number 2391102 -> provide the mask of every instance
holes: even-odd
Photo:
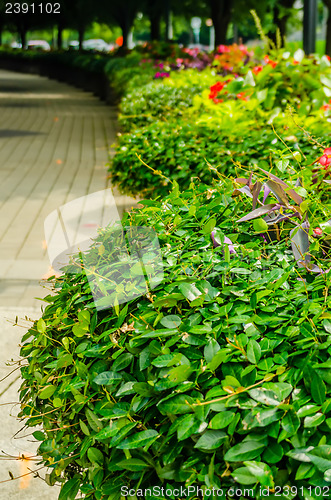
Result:
[[[39,2],[33,3],[14,3],[5,3],[5,14],[32,14],[36,13],[43,14],[60,14],[60,3],[37,3]]]

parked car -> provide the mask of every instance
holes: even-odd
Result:
[[[83,41],[83,50],[89,51],[100,52],[109,52],[114,49],[114,45],[113,44],[109,44],[103,40],[101,39],[90,39]],[[79,48],[79,42],[77,41],[70,41],[68,44],[68,48],[72,50],[78,50]]]
[[[50,51],[51,49],[49,43],[43,40],[29,40],[27,44],[27,49],[29,50],[33,50]]]
[[[16,42],[12,42],[10,45],[10,47],[16,49],[20,49],[22,48],[22,44],[18,42],[14,41]]]
[[[79,48],[79,42],[77,41],[70,41],[68,44],[68,48],[71,50],[78,50]]]
[[[83,43],[83,48],[84,50],[88,50],[102,52],[109,52],[110,48],[108,43],[101,39],[88,39],[90,40],[85,40]]]

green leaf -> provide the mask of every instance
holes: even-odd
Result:
[[[213,450],[219,448],[228,438],[227,434],[226,433],[221,431],[207,430],[199,439],[195,445],[194,447],[204,451],[205,450]]]
[[[89,429],[85,423],[80,419],[80,422],[79,420],[80,427],[83,433],[88,436],[90,435],[90,433]]]
[[[253,220],[253,226],[255,231],[259,233],[268,231],[268,225],[262,218],[258,218],[258,219]]]
[[[269,443],[268,447],[265,450],[263,454],[263,459],[266,463],[270,464],[274,464],[279,462],[282,458],[284,454],[284,451],[282,446],[278,443]]]
[[[33,434],[33,436],[36,440],[40,441],[44,441],[46,436],[45,436],[43,432],[39,431],[35,431]]]
[[[325,471],[324,474],[324,480],[328,482],[331,482],[331,469],[329,469]]]
[[[88,459],[94,464],[103,465],[103,453],[98,449],[94,447],[90,447],[87,452]]]
[[[52,385],[47,385],[49,386],[45,386],[40,392],[38,396],[41,399],[47,399],[51,397],[54,393],[56,389],[56,386]]]
[[[118,372],[124,369],[128,366],[129,366],[134,356],[130,353],[124,353],[119,356],[116,359],[113,363],[111,367],[112,368],[112,372]]]
[[[90,313],[87,309],[78,312],[78,320],[83,323],[90,324]]]
[[[216,225],[216,218],[212,217],[206,222],[202,229],[202,232],[205,234],[209,234],[212,232]]]
[[[178,286],[181,292],[184,296],[184,297],[190,301],[192,301],[199,297],[199,296],[203,294],[197,288],[194,284],[186,283],[182,283],[178,285]]]
[[[231,462],[238,462],[247,460],[251,460],[258,457],[262,452],[266,445],[263,442],[251,440],[247,440],[235,445],[227,451],[224,457],[225,460]]]
[[[326,389],[325,384],[320,376],[315,371],[311,371],[311,394],[314,400],[317,404],[323,404],[326,398]]]
[[[108,385],[118,381],[122,379],[122,375],[116,372],[112,371],[106,371],[97,375],[93,380],[94,383],[98,385]]]
[[[95,431],[98,432],[102,429],[103,425],[102,423],[94,413],[94,412],[87,408],[85,411],[86,417],[88,421],[89,426]]]
[[[325,419],[325,415],[324,415],[321,413],[317,413],[314,415],[310,416],[306,416],[304,420],[304,427],[307,428],[316,427],[323,423]]]
[[[298,430],[300,426],[300,420],[296,413],[293,410],[289,410],[284,416],[282,420],[281,421],[281,425],[283,429],[287,432],[287,434],[291,436],[295,434]]]
[[[297,49],[293,56],[294,60],[298,61],[299,63],[303,60],[305,56],[305,52],[300,48],[298,49]]]
[[[169,315],[164,317],[163,317],[160,322],[163,326],[170,329],[174,329],[178,327],[181,323],[182,322],[179,316],[175,315]]]
[[[155,430],[150,429],[143,431],[134,434],[134,435],[130,436],[120,443],[116,448],[121,449],[133,449],[145,447],[149,446],[159,437],[159,433]]]
[[[193,412],[193,408],[189,407],[194,403],[194,399],[189,396],[185,395],[178,395],[164,401],[160,401],[157,405],[158,409],[163,415],[170,414],[181,414]]]
[[[324,473],[331,468],[331,445],[321,445],[316,447],[312,450],[306,453],[307,456],[317,469]]]
[[[244,464],[256,479],[260,482],[262,486],[273,488],[274,486],[274,482],[272,472],[269,466],[266,464],[262,462],[250,461],[245,461]]]
[[[119,431],[118,426],[113,422],[115,421],[110,421],[110,424],[105,426],[104,428],[100,430],[97,434],[93,435],[93,438],[97,440],[103,440],[108,439],[116,435]]]
[[[208,367],[211,371],[215,371],[221,363],[225,362],[228,360],[229,356],[229,354],[227,350],[219,350],[212,359],[207,365]]]
[[[204,349],[204,356],[207,362],[209,364],[220,349],[220,345],[218,343],[214,338],[210,338],[209,340],[208,338],[208,342]]]
[[[228,426],[234,418],[235,412],[229,411],[224,411],[219,413],[213,417],[208,426],[212,429],[222,429]]]
[[[41,318],[40,318],[37,323],[37,328],[38,332],[41,332],[39,333],[44,334],[46,331],[46,325],[45,321]]]
[[[80,323],[73,326],[72,331],[76,337],[80,338],[88,334],[88,326]]]
[[[256,85],[253,74],[251,70],[249,70],[246,75],[245,79],[244,80],[244,86],[250,86],[254,87]]]
[[[257,478],[253,475],[247,467],[241,467],[239,468],[238,468],[233,472],[230,474],[233,476],[234,480],[240,484],[247,485],[254,484],[258,482]]]
[[[186,415],[185,417],[181,418],[181,421],[177,428],[177,433],[178,441],[181,441],[189,437],[197,432],[199,428],[201,423],[196,419],[195,415]]]
[[[122,460],[117,463],[117,466],[126,470],[134,471],[142,471],[147,469],[151,466],[150,465],[143,461],[139,459],[135,458],[131,458],[126,460]]]
[[[182,382],[186,381],[193,371],[193,370],[189,365],[185,364],[183,364],[183,365],[175,367],[170,370],[168,375],[168,379],[171,381]]]
[[[285,172],[290,162],[288,161],[290,160],[280,160],[276,162],[276,167],[283,173]]]
[[[320,77],[320,80],[322,84],[331,89],[331,78],[327,77],[327,76],[322,74]]]
[[[120,430],[118,431],[113,435],[109,444],[109,447],[116,447],[122,442],[125,437],[137,424],[136,422],[132,422],[127,424],[120,428]]]
[[[58,500],[75,500],[76,497],[79,490],[81,481],[78,479],[73,478],[66,482],[62,485],[61,490],[59,494]]]
[[[261,357],[261,350],[260,346],[254,339],[250,339],[248,343],[247,350],[247,357],[250,362],[254,364],[258,363]]]

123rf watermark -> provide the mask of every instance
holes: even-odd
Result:
[[[29,3],[25,2],[21,3],[17,2],[7,2],[5,5],[5,14],[9,15],[18,14],[61,14],[61,4],[57,2],[58,3],[44,2],[35,2]]]
[[[176,488],[167,488],[155,485],[149,488],[141,488],[136,489],[125,486],[121,486],[121,496],[126,498],[129,497],[140,497],[144,498],[151,496],[166,498],[184,498],[188,497],[195,498],[242,498],[255,498],[258,494],[260,498],[272,496],[273,497],[280,497],[296,495],[299,493],[303,495],[307,493],[315,498],[330,498],[331,486],[315,487],[310,486],[305,488],[293,486],[276,486],[272,490],[270,487],[246,488],[232,487],[228,489],[222,488],[202,488],[195,485],[183,486]]]

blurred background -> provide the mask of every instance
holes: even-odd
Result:
[[[264,0],[263,2],[254,0],[128,0],[124,3],[120,0],[99,0],[95,3],[88,0],[61,0],[57,2],[35,2],[31,0],[10,3],[0,0],[0,46],[41,50],[64,49],[109,52],[120,46],[131,48],[150,40],[170,40],[186,46],[197,46],[201,49],[211,49],[220,44],[231,44],[239,41],[250,44],[259,39],[250,10],[255,9],[268,36],[275,40],[278,29],[281,36],[286,38],[292,49],[301,47],[310,38],[311,45],[308,50],[331,55],[331,0]],[[16,4],[21,4],[20,12],[15,11]]]

